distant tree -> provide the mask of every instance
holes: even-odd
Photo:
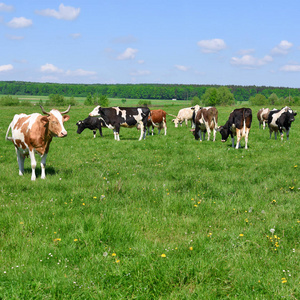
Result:
[[[88,93],[84,102],[85,103],[83,104],[88,106],[89,105],[93,105],[94,104],[93,101],[91,93]]]
[[[192,98],[191,105],[193,106],[202,104],[201,103],[201,99],[200,101],[199,97],[195,96]]]
[[[278,98],[276,94],[274,93],[273,93],[269,96],[268,101],[270,105],[276,105],[274,104],[278,102]]]
[[[68,99],[67,104],[68,104],[72,106],[74,106],[78,103],[77,102],[73,96],[72,96]]]
[[[266,105],[268,101],[267,100],[265,96],[260,94],[257,94],[257,95],[250,97],[249,102],[250,100],[251,105]]]
[[[122,99],[121,101],[124,105],[125,104],[127,100],[126,99]]]
[[[215,106],[217,103],[217,89],[215,88],[208,88],[201,98],[201,102],[206,106]]]
[[[230,88],[225,87],[221,87],[217,89],[217,105],[234,105],[235,102],[234,97],[234,96],[229,89]]]
[[[105,95],[100,95],[99,98],[99,105],[103,107],[108,107],[109,105],[109,100],[107,96]]]
[[[49,100],[47,101],[47,105],[52,106],[62,106],[66,105],[66,100],[65,102],[64,96],[63,96],[59,94],[52,94],[50,95],[49,96]]]
[[[9,95],[5,95],[7,96],[2,96],[0,99],[0,105],[7,106],[16,106],[20,104],[18,103],[20,103],[18,98],[13,97]]]

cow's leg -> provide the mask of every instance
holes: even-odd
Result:
[[[213,130],[213,142],[215,142],[216,136],[216,131],[217,133],[216,128],[216,126]]]
[[[140,122],[140,128],[141,132],[139,140],[140,141],[144,138],[145,140],[146,130],[146,129],[143,122]]]
[[[165,121],[163,121],[164,135],[168,134],[167,133],[167,126]]]
[[[277,132],[275,130],[274,133],[275,140],[277,140]]]
[[[238,149],[240,146],[241,134],[241,130],[237,129],[236,128],[236,132],[237,140],[236,147],[234,148]]]
[[[93,133],[95,139],[96,137],[96,130],[93,130]]]
[[[32,181],[36,180],[36,176],[35,172],[36,166],[36,161],[35,157],[34,150],[30,151],[29,152],[29,153],[31,161],[32,174],[31,179]]]
[[[286,131],[287,140],[289,140],[289,133],[290,129],[289,127]]]
[[[154,134],[154,126],[152,124],[152,137]],[[159,131],[160,131],[160,130],[159,129]],[[159,132],[158,131],[158,133],[159,133]]]
[[[266,122],[264,120],[263,122],[263,130],[264,130],[266,126]]]
[[[246,129],[245,140],[245,149],[248,149],[248,145],[247,147],[248,142],[248,138],[250,129]]]
[[[278,130],[280,131],[281,141],[283,141],[283,132],[281,128]]]
[[[23,176],[24,172],[24,164],[25,156],[22,154],[24,153],[22,153],[16,149],[17,159],[19,167],[19,175],[22,176]]]
[[[210,128],[207,128],[207,132],[208,136],[207,137],[207,141],[211,140],[210,139],[210,136],[211,132]]]
[[[100,133],[100,136],[103,137],[102,131],[102,127],[101,124],[98,128]]]
[[[42,156],[41,161],[41,179],[45,179],[46,178],[45,171],[46,163],[47,153],[46,153]]]

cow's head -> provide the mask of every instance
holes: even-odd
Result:
[[[45,111],[43,107],[41,105],[42,112],[48,116],[43,116],[41,120],[45,125],[46,126],[48,126],[48,129],[53,137],[63,137],[67,136],[67,132],[64,127],[63,123],[69,120],[70,116],[68,115],[63,115],[67,113],[68,113],[71,107],[71,105],[69,105],[68,109],[65,111],[61,112],[55,109],[53,109],[49,112]]]
[[[85,128],[85,126],[84,121],[79,121],[75,124],[78,126],[77,133],[80,134],[81,134],[81,133]]]
[[[295,117],[297,114],[297,112],[296,111],[292,111],[292,112],[289,111],[285,114],[287,114],[287,120],[289,124],[290,122],[290,124],[295,121]]]
[[[89,116],[99,116],[100,114],[101,105],[100,107],[98,104],[98,106],[94,108],[92,112],[89,113]]]
[[[216,130],[216,131],[220,132],[222,139],[221,137],[221,142],[226,142],[228,138],[229,134],[229,129],[225,126],[219,126]]]
[[[175,125],[175,128],[177,128],[179,124],[182,125],[183,121],[180,119],[176,117],[175,119],[172,119],[172,121]]]

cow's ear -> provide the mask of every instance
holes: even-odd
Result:
[[[63,122],[65,122],[69,120],[70,118],[70,116],[68,115],[63,115]]]
[[[297,114],[297,112],[295,112],[294,115],[295,117]]]
[[[42,116],[41,121],[45,126],[49,121],[48,116]]]

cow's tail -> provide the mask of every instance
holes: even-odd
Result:
[[[167,113],[167,115],[177,118],[177,116],[170,114]]]
[[[12,124],[14,122],[11,122],[7,130],[6,134],[5,139],[11,141],[12,139],[13,138],[8,136],[9,134],[10,128],[11,130]]]

